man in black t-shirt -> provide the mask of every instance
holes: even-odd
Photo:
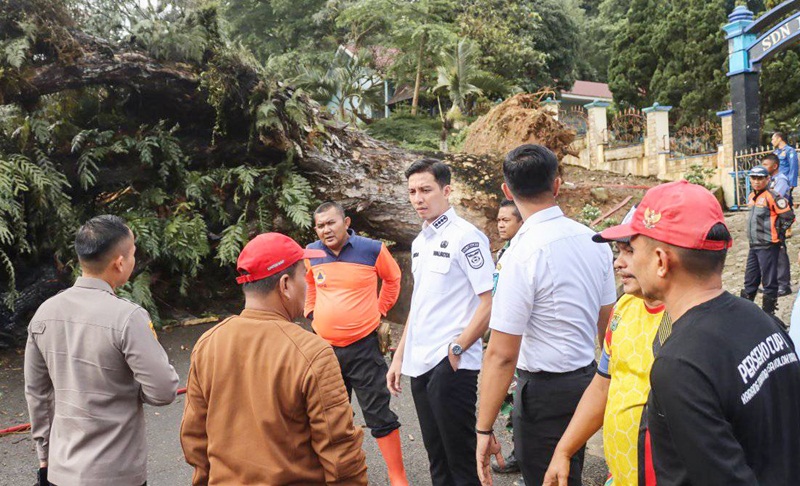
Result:
[[[665,342],[652,367],[648,417],[657,483],[661,486],[686,485],[741,485],[782,486],[800,483],[800,363],[793,344],[778,323],[752,303],[722,291],[722,271],[727,250],[733,244],[719,204],[707,189],[682,181],[655,187],[647,191],[630,224],[609,228],[600,234],[607,239],[630,237],[634,253],[629,270],[641,285],[645,297],[663,302],[674,320],[672,334]]]

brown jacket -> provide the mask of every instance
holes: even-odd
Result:
[[[304,330],[277,313],[244,309],[241,315],[227,319],[202,335],[192,352],[185,411],[181,428],[181,442],[187,462],[194,467],[193,485],[235,484],[240,485],[367,485],[365,456],[362,447],[363,432],[353,426],[352,411],[337,360],[331,347],[320,337]]]

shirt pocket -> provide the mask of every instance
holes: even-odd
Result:
[[[428,290],[432,292],[441,294],[446,293],[448,288],[449,274],[452,262],[451,258],[436,257],[432,257],[427,274],[429,281]]]

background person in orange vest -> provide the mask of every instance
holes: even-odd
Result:
[[[763,285],[764,290],[762,309],[769,314],[774,314],[777,307],[778,287],[777,271],[779,254],[785,231],[793,223],[794,215],[788,201],[776,193],[768,189],[769,173],[764,166],[757,166],[750,170],[751,187],[753,188],[748,200],[749,212],[747,224],[747,231],[750,247],[746,268],[744,287],[740,295],[749,300],[754,300],[759,284]]]
[[[376,439],[387,466],[390,482],[393,486],[408,485],[402,458],[398,416],[390,409],[390,393],[386,385],[387,364],[380,350],[378,335],[381,317],[386,315],[399,297],[401,272],[398,265],[382,242],[357,235],[349,228],[351,221],[340,204],[326,201],[314,211],[315,230],[320,239],[308,245],[309,249],[325,251],[325,256],[310,259],[306,276],[308,287],[305,309],[306,316],[313,319],[312,326],[316,333],[331,344],[338,359],[349,397],[355,391],[367,425]],[[377,290],[379,278],[382,282],[379,296]]]

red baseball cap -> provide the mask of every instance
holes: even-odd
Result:
[[[241,275],[235,279],[240,284],[257,281],[281,272],[302,259],[315,258],[320,258],[326,255],[323,250],[304,249],[290,237],[279,233],[263,233],[254,238],[242,249],[237,262],[237,270]]]
[[[603,242],[624,240],[636,235],[644,235],[661,242],[688,249],[713,250],[717,251],[732,247],[732,239],[728,241],[707,240],[707,235],[711,228],[718,223],[725,224],[721,206],[715,197],[704,187],[683,180],[656,186],[648,190],[629,223],[611,227],[595,235],[592,239],[597,242]]]

